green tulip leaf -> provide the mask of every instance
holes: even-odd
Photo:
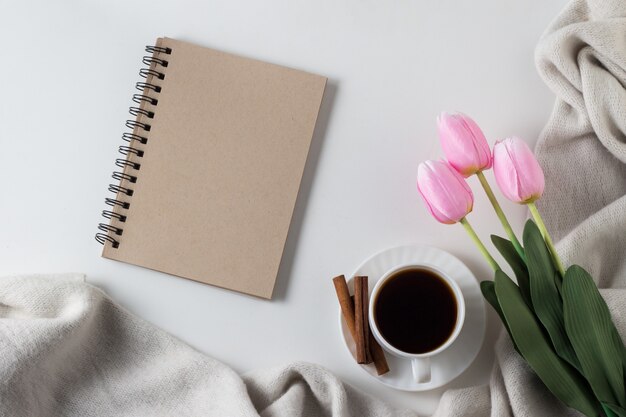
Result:
[[[626,409],[620,407],[613,404],[602,403],[602,406],[605,412],[608,417],[626,417]]]
[[[513,338],[523,357],[551,392],[564,403],[588,416],[596,417],[602,415],[601,406],[594,397],[588,384],[575,369],[556,354],[532,311],[523,299],[519,289],[505,273],[499,270],[495,277],[495,289],[498,300],[511,332]]]
[[[563,303],[558,289],[556,285],[555,278],[558,274],[553,264],[552,257],[537,226],[530,219],[525,226],[523,234],[524,247],[527,258],[532,303],[535,313],[548,333],[557,354],[581,372],[580,364],[578,359],[565,330],[563,314]]]
[[[498,302],[497,297],[495,291],[494,282],[486,280],[480,282],[480,288],[482,293],[484,297],[494,309],[500,317],[504,324],[506,324],[502,311]]]
[[[500,318],[504,327],[511,338],[515,349],[519,354],[519,350],[516,345],[511,335],[511,333],[499,303],[496,295],[495,290],[494,282],[486,280],[480,282],[480,288],[483,296],[487,301],[494,309]]]
[[[528,271],[526,264],[515,249],[512,243],[508,240],[496,235],[491,235],[491,239],[493,244],[510,266],[515,275],[517,283],[521,291],[524,300],[532,307],[531,295],[529,282]]]
[[[608,404],[615,404],[621,407],[626,407],[626,394],[624,382],[624,346],[611,318],[609,310],[590,275],[580,266],[574,265],[567,269],[563,282],[562,292],[563,300],[565,329],[580,362],[582,371],[592,388],[599,401]]]

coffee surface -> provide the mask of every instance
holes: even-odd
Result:
[[[445,343],[451,335],[456,325],[457,317],[457,305],[452,288],[437,274],[429,270],[416,268],[399,271],[388,279],[383,285],[374,301],[374,319],[383,338],[396,348],[407,353],[424,353],[432,351]]]

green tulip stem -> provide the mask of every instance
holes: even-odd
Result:
[[[562,278],[565,274],[565,270],[563,265],[554,246],[554,245],[545,225],[539,212],[534,202],[532,202],[527,204],[532,216],[536,223],[553,258],[555,264]]]
[[[495,260],[490,254],[470,224],[465,217],[460,220],[460,222],[464,227],[466,231],[480,251],[484,257],[493,269],[494,271],[501,270],[498,264]]]
[[[483,173],[479,170],[476,174],[501,223],[512,244],[524,262],[526,262],[526,257],[522,247],[513,230],[495,196],[492,189]]]

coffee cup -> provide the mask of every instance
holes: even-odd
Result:
[[[417,383],[428,383],[431,379],[431,369],[430,358],[442,352],[451,346],[461,331],[465,316],[465,305],[463,295],[457,283],[441,270],[426,264],[405,264],[390,269],[375,285],[370,296],[369,309],[369,321],[373,336],[386,351],[393,355],[411,360],[413,376]]]

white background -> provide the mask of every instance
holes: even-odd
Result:
[[[371,380],[354,364],[340,341],[337,325],[337,305],[331,281],[333,275],[351,273],[363,260],[381,249],[415,241],[444,248],[463,260],[481,280],[491,274],[460,226],[442,226],[429,217],[415,193],[415,174],[418,161],[441,156],[434,120],[440,110],[461,110],[475,117],[491,141],[516,133],[534,143],[549,114],[553,98],[536,73],[533,61],[533,47],[549,22],[564,4],[564,0],[456,0],[381,0],[147,1],[33,1],[0,0],[0,153],[1,215],[0,271],[4,273],[79,271],[128,309],[242,372],[298,360],[316,362],[330,369],[346,381],[396,405],[431,413],[444,389],[423,393],[398,393]],[[325,75],[329,82],[304,177],[273,300],[269,302],[100,258],[101,247],[93,240],[109,182],[139,70],[144,46],[164,35]],[[475,364],[448,387],[459,387],[486,382],[492,364],[493,344],[500,325],[490,311],[487,340]],[[469,217],[483,238],[502,231],[478,188],[475,212]],[[504,204],[518,231],[525,215],[523,208]]]

